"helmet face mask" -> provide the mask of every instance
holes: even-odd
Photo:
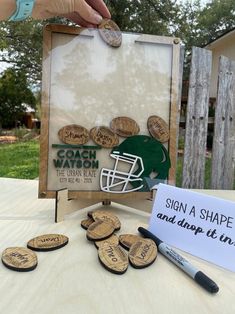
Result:
[[[110,155],[111,158],[115,159],[113,169],[102,168],[100,175],[100,187],[102,191],[113,193],[125,193],[137,191],[150,191],[148,184],[149,181],[163,180],[167,178],[170,165],[170,160],[166,148],[158,141],[148,136],[142,135],[136,135],[126,139],[117,147],[113,149]]]
[[[112,169],[103,168],[101,171],[100,180],[100,184],[102,191],[116,193],[124,193],[131,192],[139,190],[143,187],[143,179],[140,177],[144,170],[143,165],[142,159],[138,156],[126,153],[124,153],[121,155],[119,151],[114,151],[109,155],[116,160],[115,161],[114,168]],[[132,187],[133,182],[138,185],[136,187]],[[127,166],[125,172],[123,168],[123,165]]]

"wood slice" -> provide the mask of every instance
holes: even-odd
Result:
[[[97,210],[92,212],[91,215],[94,220],[103,220],[112,224],[113,224],[114,227],[116,231],[120,229],[121,227],[121,223],[118,217],[111,213],[107,211]]]
[[[142,239],[143,238],[137,235],[131,234],[123,234],[119,236],[119,242],[121,245],[123,247],[128,250],[129,250],[132,245],[137,241]]]
[[[117,24],[113,21],[109,19],[103,19],[99,26],[98,25],[98,30],[101,37],[104,41],[105,42],[109,45],[116,48],[120,47],[120,46],[122,42],[122,34]]]
[[[157,247],[154,241],[150,239],[141,239],[134,243],[131,247],[129,253],[129,260],[131,264],[134,268],[143,268],[148,266],[152,264],[155,260],[157,256]]]
[[[113,273],[118,274],[122,274],[127,270],[128,266],[128,257],[127,255],[122,248],[118,245],[111,245],[108,244],[101,246],[98,251],[98,256],[101,263],[106,269]]]
[[[149,132],[152,136],[154,138],[159,141],[163,143],[168,141],[169,139],[169,128],[167,124],[161,117],[157,116],[151,116],[148,118],[147,125]]]
[[[67,244],[69,240],[67,236],[60,234],[44,234],[46,235],[41,235],[34,238],[29,241],[28,240],[27,247],[29,248],[36,251],[50,251],[58,249],[63,247]]]
[[[63,143],[75,145],[81,145],[87,143],[89,140],[89,131],[85,128],[82,126],[74,124],[70,125],[65,126],[58,131],[58,134],[59,138]]]
[[[113,245],[118,245],[119,243],[119,239],[117,235],[115,234],[112,235],[104,240],[98,241],[95,242],[96,249],[97,248],[102,248],[100,247],[106,244]]]
[[[94,222],[94,219],[92,217],[88,217],[88,218],[81,221],[81,227],[86,230],[87,230],[90,225]]]
[[[136,121],[128,117],[117,117],[112,120],[110,126],[113,131],[117,134],[122,137],[129,137],[138,134],[140,130],[139,126]]]
[[[87,239],[93,241],[97,241],[105,239],[112,235],[114,233],[115,229],[113,225],[113,224],[107,222],[103,220],[98,220],[96,221],[88,227],[87,232]]]
[[[90,130],[90,136],[91,138],[96,144],[105,148],[111,148],[118,145],[119,141],[118,135],[114,133],[110,128],[103,126],[98,126],[100,127],[95,127]]]
[[[34,270],[37,266],[37,256],[34,252],[29,249],[22,247],[10,247],[6,249],[5,249],[2,254],[2,263],[8,268],[15,271],[23,272],[30,271]]]

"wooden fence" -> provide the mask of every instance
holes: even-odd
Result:
[[[190,72],[189,87],[187,109],[183,170],[182,187],[187,188],[204,188],[206,148],[208,117],[209,91],[211,78],[212,56],[211,51],[193,46]],[[233,189],[235,171],[235,62],[221,55],[219,63],[218,85],[215,109],[215,117],[213,143],[211,169],[211,189]]]

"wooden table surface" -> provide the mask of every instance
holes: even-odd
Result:
[[[48,252],[37,252],[38,260],[38,266],[34,271],[23,273],[12,271],[0,264],[0,314],[23,314],[70,314],[74,313],[85,314],[127,313],[131,314],[140,313],[149,314],[153,313],[166,314],[177,313],[184,314],[230,314],[235,313],[235,274],[210,263],[185,253],[178,251],[194,265],[214,280],[220,287],[218,294],[213,295],[203,289],[184,273],[163,256],[159,254],[154,264],[147,268],[138,270],[130,266],[125,274],[121,275],[112,274],[103,268],[98,261],[97,250],[94,245],[87,240],[85,230],[80,227],[80,221],[86,217],[88,209],[83,209],[67,216],[63,222],[54,224],[54,200],[49,199],[45,200],[37,199],[38,187],[38,180],[21,180],[0,178],[0,248],[1,252],[6,248],[12,246],[26,246],[27,241],[36,236],[47,233],[62,233],[69,237],[69,244],[60,250]],[[118,234],[127,233],[137,233],[138,226],[147,227],[150,214],[113,204],[109,209],[117,214],[122,223],[122,227]],[[235,200],[235,192],[221,192],[220,196]]]

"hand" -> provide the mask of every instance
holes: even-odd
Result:
[[[111,17],[110,13],[108,9],[102,0],[36,0],[34,8],[31,16],[35,19],[45,19],[57,16],[62,16],[69,19],[74,22],[84,27],[93,27],[99,24],[102,20],[102,18],[109,18]]]

